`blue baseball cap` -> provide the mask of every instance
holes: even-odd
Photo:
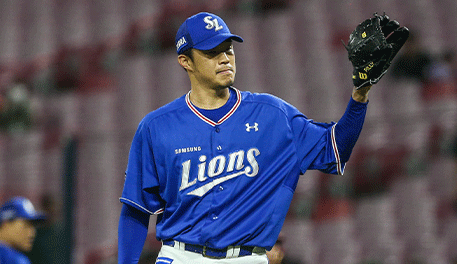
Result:
[[[4,221],[15,220],[13,219],[20,218],[28,220],[35,222],[47,219],[44,214],[36,211],[31,201],[26,198],[22,197],[14,197],[5,203],[4,203],[0,209],[0,223]]]
[[[232,39],[238,42],[243,42],[243,40],[240,36],[232,34],[226,24],[219,16],[205,12],[201,12],[186,19],[186,21],[179,27],[175,40],[178,55],[192,48],[200,50],[209,50],[214,48],[223,42],[229,39]]]

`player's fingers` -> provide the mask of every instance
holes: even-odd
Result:
[[[391,21],[390,21],[383,26],[381,27],[382,33],[383,31],[384,36],[388,37],[389,35],[400,27],[400,25],[397,21],[393,20]]]
[[[409,35],[409,29],[405,27],[401,27],[392,32],[386,39],[389,44],[398,45],[403,45],[406,41]]]
[[[383,15],[378,15],[377,17],[379,18],[380,22],[380,26],[382,27],[386,25],[390,20],[388,16],[385,14]]]
[[[405,27],[402,27],[397,29],[388,36],[387,41],[392,47],[392,57],[394,57],[405,43],[407,39],[409,36],[409,29]]]

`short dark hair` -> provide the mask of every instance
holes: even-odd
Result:
[[[192,50],[194,49],[190,48],[192,49],[188,49],[181,53],[181,54],[186,56],[189,57],[193,62],[193,54]]]

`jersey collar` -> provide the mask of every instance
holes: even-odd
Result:
[[[239,90],[233,87],[230,87],[230,89],[233,89],[236,93],[237,98],[235,103],[233,107],[220,119],[216,122],[208,118],[200,112],[199,112],[197,108],[193,106],[190,100],[189,96],[191,91],[189,91],[186,95],[185,100],[187,105],[193,113],[199,117],[202,120],[212,126],[220,125],[221,124],[231,116],[232,116],[239,106],[241,102],[241,94]]]

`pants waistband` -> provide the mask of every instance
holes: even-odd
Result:
[[[266,252],[265,248],[250,246],[230,246],[226,248],[221,249],[217,249],[199,245],[189,244],[173,240],[162,240],[163,245],[170,246],[181,250],[188,251],[196,253],[201,254],[205,257],[218,259],[229,258],[234,258],[244,256],[248,256],[253,254],[265,254]]]

